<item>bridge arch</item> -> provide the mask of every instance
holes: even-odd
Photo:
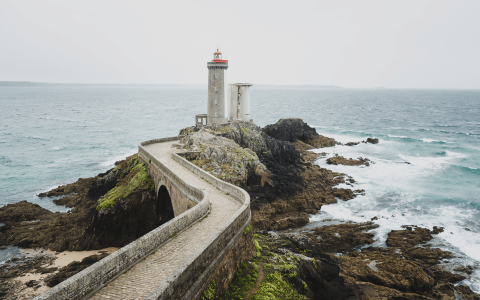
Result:
[[[161,225],[167,222],[175,217],[174,211],[172,203],[172,200],[169,192],[165,185],[161,185],[158,190],[157,194],[156,205],[156,212],[159,219],[159,225]]]

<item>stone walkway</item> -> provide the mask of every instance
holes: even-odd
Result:
[[[195,224],[183,232],[145,259],[140,262],[93,295],[90,299],[94,300],[105,299],[119,299],[124,300],[139,299],[143,299],[158,286],[161,281],[167,278],[170,273],[195,251],[199,247],[239,209],[241,204],[230,196],[226,195],[222,192],[206,182],[190,171],[182,166],[171,158],[171,152],[181,152],[181,150],[172,147],[173,143],[178,143],[178,141],[148,145],[145,148],[160,161],[180,176],[189,184],[195,187],[209,191],[208,192],[211,208],[210,214],[202,221]]]

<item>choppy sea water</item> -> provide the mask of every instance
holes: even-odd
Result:
[[[377,217],[376,245],[383,246],[388,232],[403,225],[417,225],[427,227],[442,226],[446,229],[433,240],[433,244],[456,253],[457,257],[444,263],[448,269],[469,263],[478,269],[466,283],[475,291],[480,291],[480,90],[416,90],[293,88],[260,88],[253,86],[251,90],[251,111],[255,124],[262,126],[276,122],[279,118],[300,117],[320,133],[342,142],[362,141],[369,137],[380,138],[379,145],[361,144],[352,147],[338,146],[316,150],[327,153],[327,157],[316,161],[321,166],[350,175],[358,182],[354,188],[366,190],[366,194],[349,201],[323,207],[320,214],[311,217],[311,222],[330,218],[362,222]],[[177,135],[180,129],[194,124],[194,115],[206,112],[206,87],[190,86],[103,86],[73,85],[58,86],[0,87],[0,205],[27,200],[54,211],[67,211],[64,207],[57,206],[49,199],[39,199],[36,195],[60,185],[72,182],[81,177],[91,177],[112,167],[114,162],[136,152],[139,141]],[[369,167],[337,166],[326,165],[326,159],[335,154],[349,158],[366,157],[376,162]]]

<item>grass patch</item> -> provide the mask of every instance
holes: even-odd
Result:
[[[214,169],[212,165],[211,164],[213,161],[213,159],[207,159],[203,160],[195,159],[197,160],[193,160],[190,162],[203,169],[206,171],[211,171]],[[205,166],[205,168],[202,168],[202,166]]]
[[[260,258],[262,257],[261,252],[262,248],[259,244],[258,240],[254,239],[254,241],[256,252],[256,257]]]
[[[257,291],[251,298],[253,300],[263,300],[286,299],[298,300],[309,299],[305,296],[297,293],[283,278],[280,273],[277,271],[267,275],[265,279],[262,283]]]
[[[234,278],[223,298],[227,300],[239,300],[244,299],[253,288],[258,278],[259,270],[255,263],[250,263],[242,262],[234,276]]]
[[[207,287],[204,292],[202,296],[202,300],[212,300],[217,299],[216,288],[216,284],[214,280],[212,280]]]

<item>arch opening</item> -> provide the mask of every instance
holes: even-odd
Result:
[[[169,193],[167,189],[163,184],[159,189],[156,204],[156,210],[159,221],[159,226],[167,222],[175,217],[172,202]]]

